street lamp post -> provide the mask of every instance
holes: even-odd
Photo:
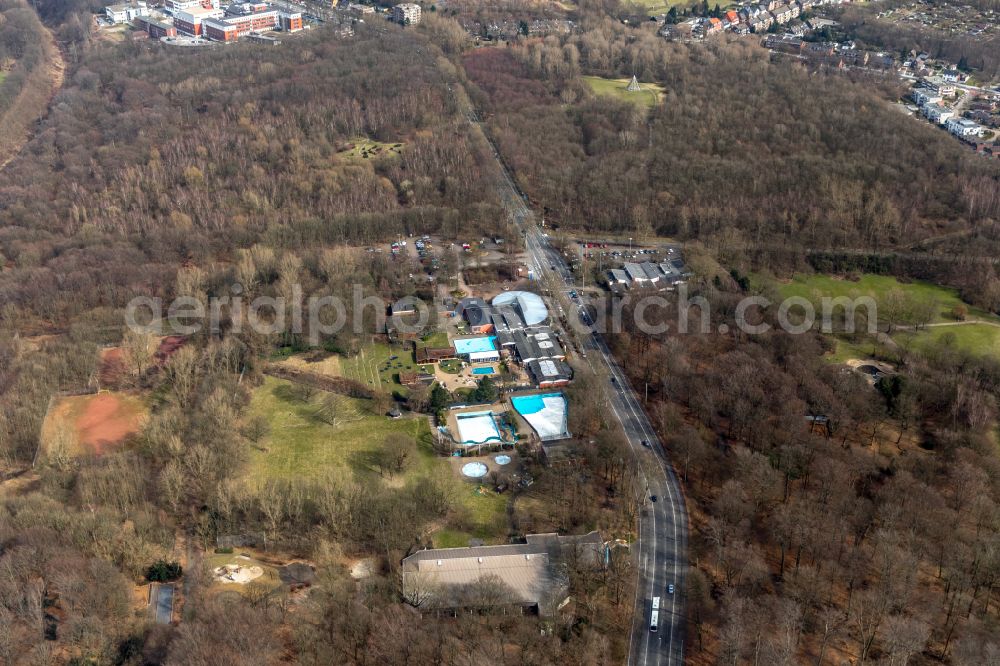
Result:
[[[629,252],[630,256],[632,252],[632,244],[633,238],[631,237],[629,237]]]

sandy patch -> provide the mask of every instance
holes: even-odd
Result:
[[[73,396],[57,399],[43,425],[42,434],[43,443],[47,446],[60,437],[60,432],[68,429],[71,440],[68,453],[75,456],[84,453],[100,454],[123,443],[126,438],[138,432],[146,419],[147,409],[140,399],[132,395],[104,392],[94,395]]]
[[[219,583],[228,584],[246,584],[262,576],[264,574],[262,567],[254,565],[246,566],[238,564],[231,564],[218,567],[213,572],[215,581]]]

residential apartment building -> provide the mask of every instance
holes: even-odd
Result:
[[[964,118],[951,117],[946,121],[945,126],[948,131],[959,138],[968,138],[981,136],[983,132],[983,128],[978,124],[972,120]]]
[[[923,107],[923,112],[926,117],[933,122],[943,125],[951,118],[954,116],[954,112],[950,109],[939,104],[928,104]]]
[[[391,13],[392,20],[403,25],[414,25],[420,22],[421,16],[421,8],[418,4],[412,3],[405,3],[396,5],[392,8]]]

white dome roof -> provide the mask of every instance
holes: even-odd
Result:
[[[516,305],[520,311],[526,325],[531,326],[543,323],[548,317],[548,309],[540,296],[534,293],[526,291],[509,291],[495,297],[492,302],[493,306],[510,305]]]

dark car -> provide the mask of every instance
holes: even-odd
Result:
[[[658,501],[658,496],[654,495],[653,494],[650,498],[653,503],[654,501],[654,503]]]
[[[648,440],[641,440],[642,447],[643,446],[647,448],[651,448],[651,446]]]

